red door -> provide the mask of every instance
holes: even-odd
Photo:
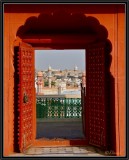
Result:
[[[106,75],[105,68],[105,43],[100,43],[96,44],[93,44],[87,47],[86,50],[86,106],[85,104],[86,112],[86,132],[85,134],[88,139],[88,143],[92,145],[97,146],[102,148],[106,148],[107,146],[107,139],[106,120],[106,95],[105,84],[106,86],[105,79],[105,73]]]
[[[22,152],[28,147],[31,145],[35,137],[35,128],[36,124],[35,116],[36,118],[35,107],[35,101],[34,76],[34,51],[32,47],[32,46],[22,42],[19,46],[18,59],[17,57],[18,65],[18,71],[19,69],[18,78],[19,78],[18,82],[18,99],[19,117],[19,126],[18,124],[19,132],[19,139],[18,137],[19,145],[19,150]]]
[[[86,137],[86,126],[85,122],[86,118],[85,113],[86,115],[86,103],[85,105],[86,101],[85,98],[86,100],[86,94],[85,90],[86,90],[84,86],[81,84],[81,97],[82,111],[82,116],[83,128],[83,132]]]

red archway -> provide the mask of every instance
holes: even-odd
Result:
[[[116,155],[125,156],[125,115],[125,79],[125,41],[125,4],[97,4],[93,5],[89,4],[65,4],[61,5],[61,4],[56,5],[40,4],[5,4],[4,7],[4,129],[4,154],[6,157],[10,153],[14,151],[14,141],[16,140],[16,136],[14,139],[14,127],[15,118],[14,105],[15,107],[14,98],[14,83],[15,85],[14,74],[15,68],[13,65],[13,58],[14,54],[13,49],[13,43],[17,33],[19,26],[23,25],[27,18],[31,16],[38,17],[39,13],[52,13],[60,8],[63,13],[63,9],[71,13],[82,13],[88,16],[96,17],[102,25],[103,24],[107,29],[109,34],[108,35],[113,47],[112,50],[112,56],[107,60],[106,58],[106,64],[109,60],[109,65],[112,57],[112,63],[110,69],[111,70],[107,69],[109,74],[107,74],[106,80],[110,82],[107,86],[109,94],[107,92],[108,99],[111,99],[107,103],[109,107],[113,106],[110,113],[112,118],[115,119],[115,125],[110,125],[111,139],[116,140],[116,142],[111,140],[111,146],[113,146],[113,151],[117,150],[116,151]],[[72,34],[72,38],[69,34],[63,37],[56,34],[58,36],[54,39],[55,44],[50,43],[50,35],[46,37],[39,37],[40,41],[33,36],[33,38],[29,37],[22,37],[22,39],[26,40],[26,43],[31,40],[31,44],[36,48],[36,44],[38,49],[44,49],[48,48],[47,45],[52,48],[52,46],[56,48],[61,47],[63,48],[63,43],[66,48],[71,46],[72,49],[80,44],[80,48],[82,48],[82,44],[87,41],[87,42],[95,42],[95,37],[90,36],[86,38],[82,37],[77,39]],[[110,47],[106,47],[107,53]],[[32,39],[37,42],[38,43],[32,42]],[[109,43],[105,46],[110,46]],[[109,54],[105,55],[108,56]],[[111,136],[116,135],[113,137]]]
[[[48,47],[56,49],[62,48],[65,49],[73,48],[71,49],[86,49],[87,63],[87,84],[86,95],[84,99],[85,103],[84,107],[86,112],[83,115],[83,126],[85,123],[85,128],[84,133],[86,137],[85,141],[82,143],[94,145],[99,147],[107,149],[111,146],[108,134],[111,134],[106,130],[110,129],[106,126],[110,126],[110,121],[107,122],[107,117],[110,113],[110,108],[111,107],[107,108],[107,102],[110,101],[106,93],[108,92],[109,88],[105,89],[107,85],[106,77],[110,78],[109,71],[110,56],[111,48],[111,44],[109,40],[107,40],[108,33],[105,27],[101,25],[98,20],[93,17],[86,17],[82,14],[77,14],[73,15],[65,13],[61,14],[54,13],[51,15],[46,15],[42,14],[37,17],[31,17],[27,19],[24,25],[19,28],[17,35],[21,38],[23,42],[20,42],[17,46],[17,39],[15,44],[15,51],[17,47],[17,50],[15,54],[20,54],[16,57],[19,63],[19,72],[17,76],[19,80],[18,85],[19,83],[19,105],[18,103],[19,110],[18,114],[20,118],[19,119],[19,126],[15,132],[19,131],[19,148],[21,152],[25,149],[35,141],[36,127],[36,117],[34,103],[35,96],[34,95],[34,88],[32,89],[28,88],[28,84],[27,80],[28,74],[24,73],[26,69],[23,68],[29,68],[30,74],[30,83],[34,84],[33,83],[34,65],[34,56],[32,51],[32,47],[24,43],[30,43],[33,47],[42,48]],[[70,140],[69,144],[79,144],[79,141],[74,141],[74,142]],[[63,17],[66,17],[66,21],[62,23],[58,20],[63,20]],[[29,99],[27,105],[24,100],[26,97]],[[31,67],[28,67],[27,61],[31,62]],[[110,82],[108,80],[108,84],[110,88]],[[29,121],[26,120],[29,116]],[[107,110],[109,112],[107,116]],[[30,90],[33,92],[31,94]],[[80,33],[77,32],[80,31]],[[105,62],[108,61],[108,63]],[[30,112],[27,111],[30,110]]]

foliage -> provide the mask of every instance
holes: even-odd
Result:
[[[52,81],[51,84],[53,86],[55,86],[56,82],[54,81]]]
[[[44,86],[49,86],[49,82],[47,81],[45,81],[44,84]]]

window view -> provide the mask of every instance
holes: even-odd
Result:
[[[37,128],[37,138],[62,138],[71,139],[84,138],[83,132],[82,119],[82,115],[81,92],[81,83],[83,87],[85,84],[85,50],[35,50],[35,77],[36,99],[36,106]]]

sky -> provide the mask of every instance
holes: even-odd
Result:
[[[48,69],[49,64],[53,69],[59,69],[63,70],[68,69],[74,69],[75,66],[77,66],[79,70],[84,71],[85,71],[85,50],[35,50],[35,66],[36,70],[44,70]]]

